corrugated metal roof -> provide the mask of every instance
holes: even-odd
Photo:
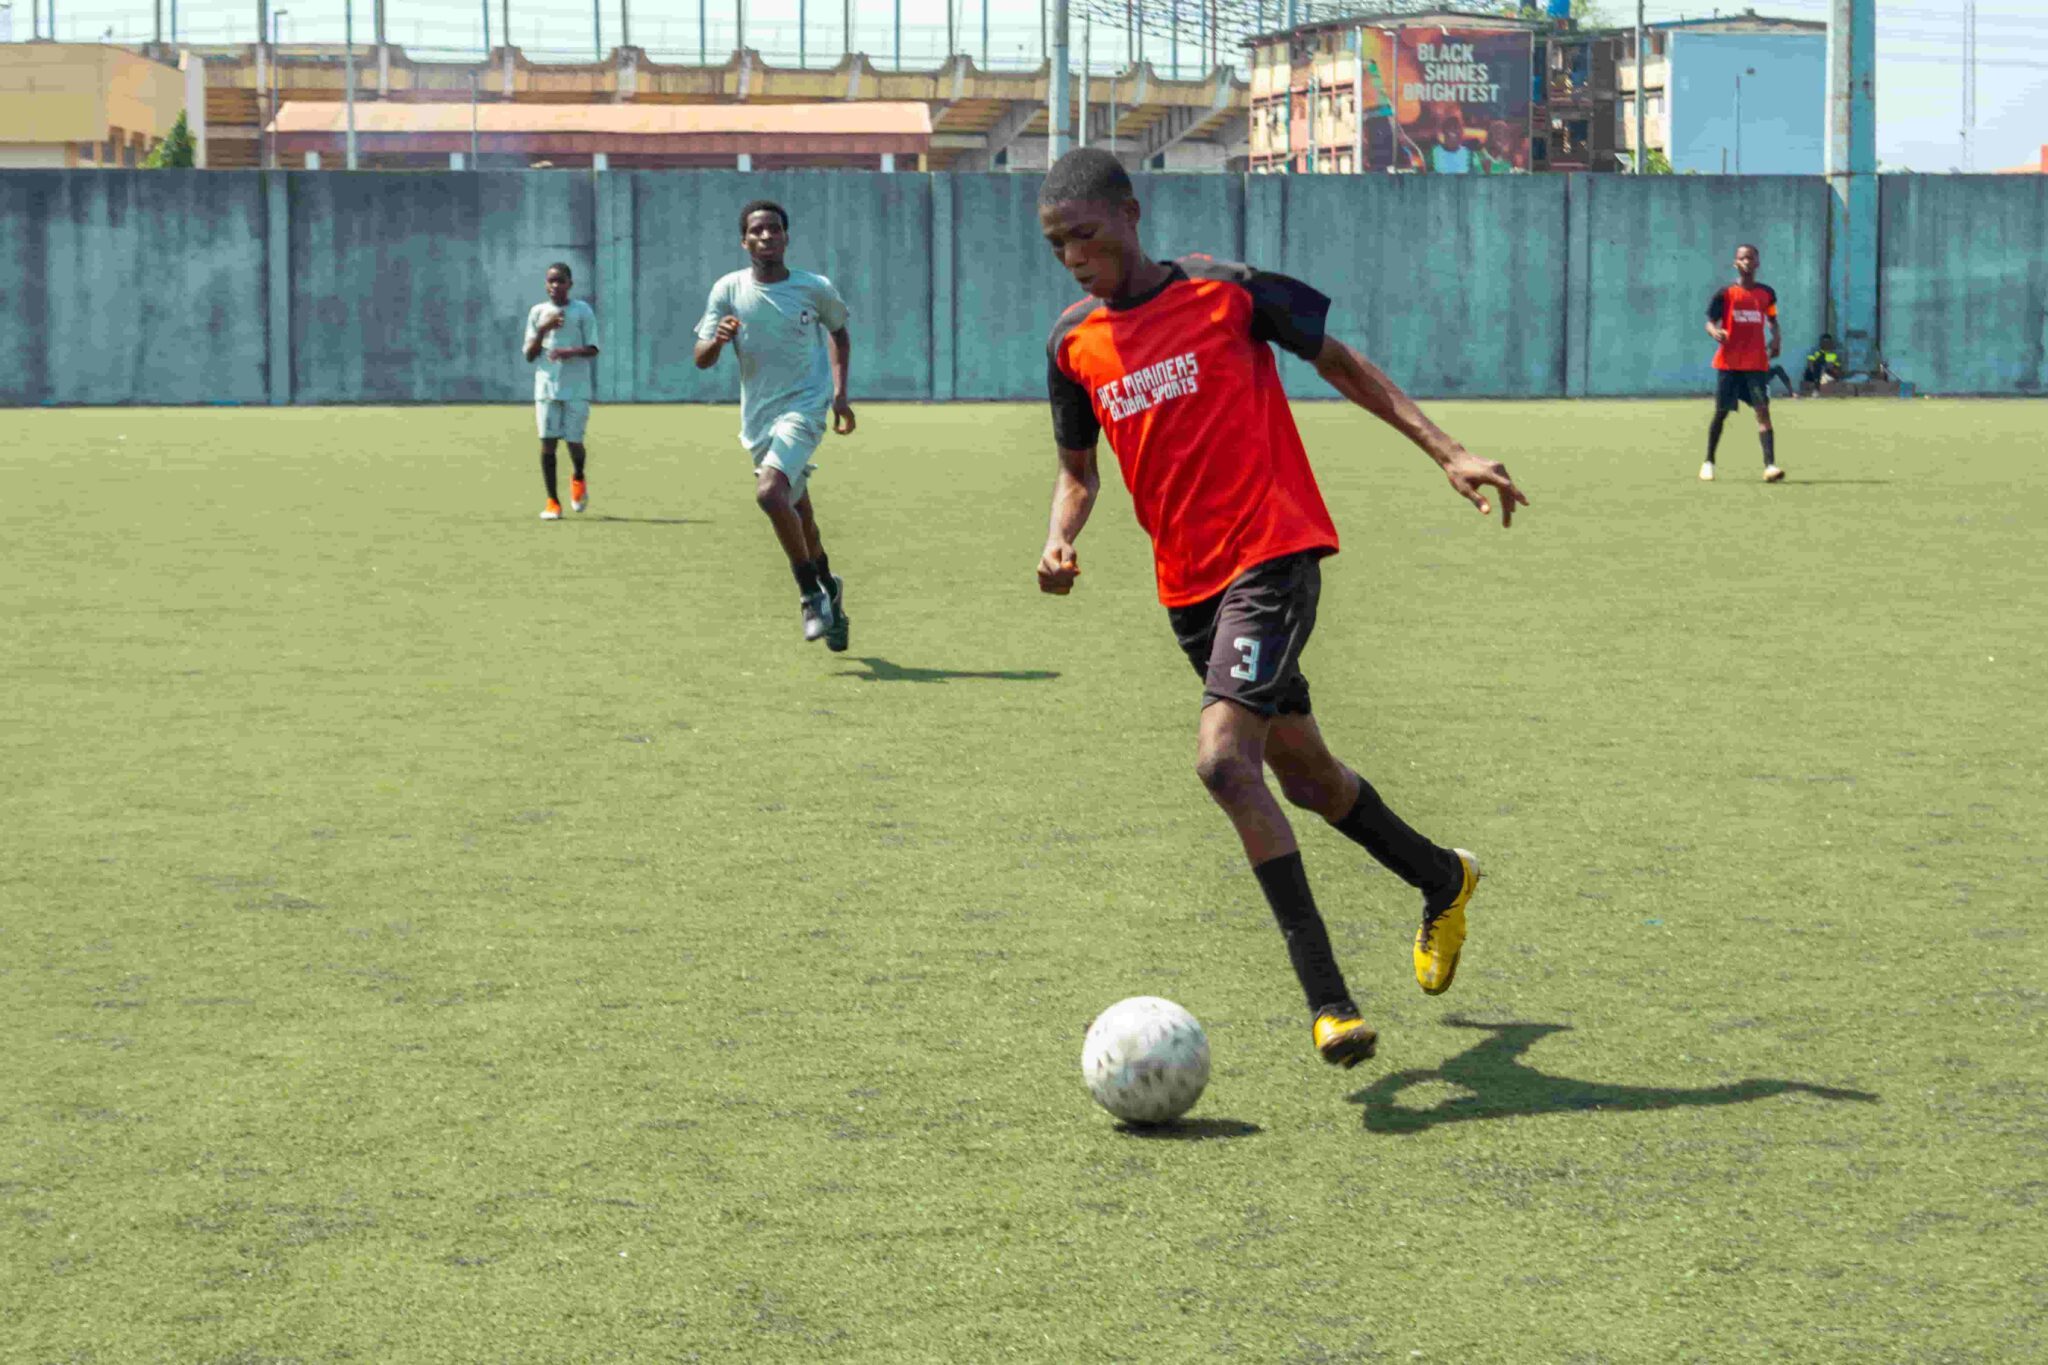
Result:
[[[481,134],[595,134],[625,137],[754,134],[783,135],[929,135],[932,127],[929,106],[920,102],[851,101],[827,104],[655,104],[411,103],[358,101],[355,116],[358,134],[468,133],[473,124]],[[341,101],[288,101],[281,106],[273,126],[281,133],[344,133],[348,116]]]

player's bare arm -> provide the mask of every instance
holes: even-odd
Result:
[[[1710,320],[1706,324],[1706,330],[1708,334],[1717,344],[1724,343],[1728,340],[1729,334],[1728,329],[1714,321]]]
[[[585,346],[550,348],[547,357],[552,361],[576,358],[595,358],[599,353],[599,349],[595,344]]]
[[[834,388],[832,404],[833,429],[838,436],[852,434],[856,428],[856,419],[849,395],[849,382],[851,342],[848,330],[843,326],[829,333],[831,343],[829,353]]]
[[[1354,348],[1334,337],[1326,337],[1314,361],[1318,373],[1345,397],[1400,432],[1440,465],[1454,490],[1486,515],[1492,510],[1483,488],[1499,489],[1504,527],[1511,524],[1515,506],[1529,503],[1500,463],[1475,456],[1441,429],[1394,382]]]
[[[719,321],[713,339],[696,341],[694,348],[694,359],[698,369],[708,369],[715,365],[725,346],[737,335],[741,325],[738,317],[727,315]]]
[[[1052,502],[1048,538],[1036,572],[1041,592],[1058,595],[1068,594],[1080,572],[1074,542],[1089,519],[1100,485],[1096,445],[1083,449],[1058,448],[1059,465]]]
[[[1774,360],[1779,358],[1781,353],[1781,333],[1778,319],[1774,313],[1768,318],[1769,335],[1768,340],[1768,356]]]

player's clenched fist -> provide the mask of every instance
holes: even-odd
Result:
[[[1042,592],[1059,595],[1068,595],[1081,571],[1073,546],[1069,543],[1054,541],[1048,543],[1037,569],[1038,582]]]
[[[721,344],[728,343],[734,339],[741,327],[740,320],[735,316],[728,315],[720,319],[715,332],[715,340]]]

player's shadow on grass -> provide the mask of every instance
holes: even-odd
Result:
[[[1028,682],[1054,680],[1061,676],[1058,672],[1042,670],[1000,671],[966,671],[924,668],[898,665],[882,658],[862,657],[856,661],[865,666],[865,671],[843,671],[837,675],[872,682],[942,683],[949,680],[960,679]]]
[[[1240,1120],[1221,1118],[1184,1118],[1161,1125],[1118,1124],[1115,1129],[1120,1135],[1151,1141],[1172,1141],[1189,1142],[1233,1139],[1256,1135],[1263,1131],[1258,1125]]]
[[[1415,1133],[1444,1123],[1589,1111],[1635,1112],[1741,1103],[1796,1092],[1833,1100],[1876,1102],[1878,1095],[1780,1079],[1749,1079],[1724,1085],[1690,1089],[1619,1085],[1547,1075],[1527,1065],[1520,1057],[1540,1038],[1569,1029],[1566,1025],[1525,1023],[1487,1024],[1448,1018],[1445,1026],[1486,1031],[1490,1035],[1433,1071],[1410,1070],[1387,1075],[1350,1098],[1364,1108],[1364,1125],[1370,1132]],[[1425,1109],[1407,1108],[1397,1102],[1402,1090],[1432,1082],[1443,1082],[1469,1092]]]

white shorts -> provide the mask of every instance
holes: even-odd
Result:
[[[535,411],[539,437],[543,439],[563,439],[576,444],[583,443],[591,405],[589,400],[555,400],[535,399]]]
[[[813,458],[825,434],[824,422],[798,413],[787,413],[776,420],[765,439],[749,446],[756,472],[765,464],[782,472],[789,482],[791,505],[801,501],[807,490],[808,478],[815,469]]]

